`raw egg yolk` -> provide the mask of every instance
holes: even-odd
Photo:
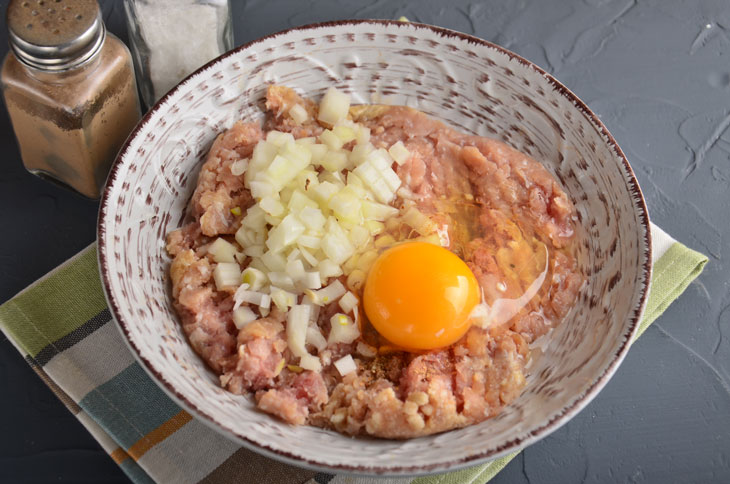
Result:
[[[378,332],[393,344],[409,349],[420,350],[433,349],[447,346],[459,340],[470,327],[469,315],[480,299],[478,282],[466,263],[449,250],[432,244],[420,242],[409,242],[392,247],[381,254],[371,268],[366,281],[363,298],[365,312],[371,323]]]

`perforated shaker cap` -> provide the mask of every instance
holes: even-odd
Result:
[[[7,20],[10,46],[18,59],[30,66],[45,70],[63,70],[78,66],[92,58],[100,49],[105,37],[105,29],[97,0],[10,0],[7,11]]]

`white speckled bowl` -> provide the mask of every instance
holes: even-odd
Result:
[[[624,357],[645,305],[651,268],[650,235],[645,204],[631,168],[615,141],[598,119],[574,94],[538,67],[508,51],[474,37],[432,26],[382,21],[346,21],[309,26],[278,33],[243,46],[206,65],[170,92],[146,115],[125,144],[111,172],[102,201],[98,229],[99,258],[104,288],[113,314],[140,363],[168,394],[199,418],[249,448],[292,464],[334,472],[401,475],[437,472],[477,464],[529,445],[558,428],[583,408],[608,381]],[[555,174],[573,200],[579,212],[581,265],[589,283],[566,322],[553,332],[551,343],[532,368],[525,392],[496,418],[471,427],[403,442],[349,437],[314,427],[292,427],[256,410],[251,400],[222,391],[215,376],[189,347],[172,307],[167,273],[170,262],[164,248],[165,233],[179,226],[195,184],[198,169],[215,136],[239,119],[261,119],[266,85],[274,82],[296,88],[300,93],[317,98],[331,85],[351,93],[355,103],[386,103],[411,105],[464,131],[498,138],[536,158]]]

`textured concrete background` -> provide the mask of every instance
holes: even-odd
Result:
[[[707,254],[711,260],[703,275],[641,338],[605,390],[569,424],[523,452],[492,483],[638,482],[730,482],[730,286],[728,282],[730,181],[730,6],[727,1],[631,0],[524,0],[376,1],[232,0],[237,45],[275,31],[312,22],[348,18],[407,18],[471,33],[504,46],[542,66],[580,96],[601,117],[629,157],[644,191],[653,220],[682,242]],[[127,482],[122,473],[28,367],[5,339],[0,344],[0,482]],[[0,108],[0,226],[0,301],[3,301],[93,241],[97,206],[28,175],[23,169],[5,110]],[[109,30],[126,40],[120,0],[102,2]],[[7,51],[5,29],[0,34],[0,55]],[[7,0],[0,0],[3,18]]]

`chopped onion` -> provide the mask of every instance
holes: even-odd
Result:
[[[353,342],[360,336],[360,332],[356,324],[346,315],[339,313],[336,314],[330,319],[331,325],[330,333],[328,337],[328,344],[344,343],[348,344]]]
[[[301,366],[301,368],[315,372],[321,372],[322,366],[320,360],[316,357],[307,353],[302,356],[300,360],[299,366]]]
[[[301,357],[307,353],[305,346],[307,328],[309,323],[309,315],[310,307],[307,305],[293,305],[289,311],[287,317],[287,326],[286,330],[288,347],[295,356]]]
[[[309,326],[306,331],[306,343],[311,345],[315,347],[318,351],[324,350],[327,346],[327,342],[323,335],[318,327],[313,326]]]
[[[318,115],[317,119],[322,122],[331,125],[337,124],[337,122],[346,118],[348,114],[350,106],[350,95],[337,90],[335,87],[330,87],[320,102]]]
[[[217,264],[213,272],[214,279],[217,289],[221,290],[225,288],[238,287],[241,283],[241,273],[239,265],[235,262],[222,262]]]
[[[286,264],[286,258],[280,253],[269,250],[261,257],[261,261],[265,264],[269,271],[282,272],[285,270]]]
[[[268,280],[267,276],[261,271],[252,267],[247,267],[242,273],[241,281],[243,282],[242,286],[245,285],[249,287],[253,291],[259,291],[264,285]]]
[[[294,122],[300,125],[308,120],[309,116],[306,109],[300,104],[296,104],[290,108],[288,113]]]
[[[339,305],[345,313],[349,313],[356,307],[358,303],[358,299],[352,292],[348,291],[341,297],[339,301]]]
[[[275,286],[270,286],[270,293],[271,299],[275,304],[282,312],[286,312],[288,308],[295,305],[297,299],[296,295],[283,289],[279,288]]]
[[[301,244],[301,236],[298,242],[298,248],[302,257],[312,268],[316,268],[318,266],[319,260],[311,254],[311,252]]]
[[[348,354],[333,363],[333,364],[342,377],[357,370],[357,367],[351,355]]]
[[[360,269],[356,269],[351,271],[347,279],[347,283],[349,287],[358,290],[365,284],[366,275],[364,271]]]
[[[403,221],[415,230],[421,235],[428,235],[436,232],[437,226],[432,220],[421,212],[415,207],[411,207],[403,214]]]
[[[320,290],[308,293],[313,303],[322,306],[335,301],[347,292],[343,284],[338,279]]]
[[[320,274],[322,280],[326,280],[331,277],[337,277],[343,274],[343,271],[340,265],[329,259],[325,259],[320,261],[317,267]]]
[[[237,329],[242,329],[246,325],[254,321],[258,318],[254,312],[250,308],[246,306],[242,306],[237,308],[233,312],[233,321]]]
[[[300,280],[304,277],[305,273],[305,269],[303,264],[300,259],[288,260],[285,271],[288,276],[292,278],[293,281]]]
[[[399,140],[389,148],[388,152],[396,163],[401,167],[410,157],[410,153],[403,143],[403,142]]]
[[[305,272],[303,276],[299,279],[301,286],[307,289],[317,289],[321,288],[322,284],[321,280],[320,273],[316,271],[310,272]]]
[[[272,216],[278,216],[284,213],[285,208],[280,201],[276,199],[272,196],[266,196],[259,201],[258,206],[266,213]]]
[[[235,247],[224,239],[222,238],[217,238],[208,248],[208,253],[213,257],[214,261],[219,263],[224,262],[232,263],[236,262],[235,255],[237,251]]]
[[[294,141],[293,135],[290,133],[286,133],[274,130],[268,132],[266,139],[266,141],[273,144],[277,146],[282,146],[288,143],[293,143]]]
[[[285,272],[272,271],[268,273],[268,278],[272,285],[277,286],[283,288],[287,290],[294,290],[295,288],[294,279]]]

